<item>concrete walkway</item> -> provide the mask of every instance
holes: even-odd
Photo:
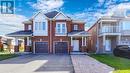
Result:
[[[114,69],[111,67],[99,62],[99,61],[96,60],[86,55],[71,55],[72,62],[74,67],[75,73],[111,73]]]
[[[0,61],[0,73],[73,73],[73,64],[72,66],[70,55],[26,55],[22,56],[6,60],[2,61]]]

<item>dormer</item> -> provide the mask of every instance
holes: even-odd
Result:
[[[32,32],[33,28],[33,25],[32,27],[33,23],[31,20],[27,20],[29,21],[25,21],[23,22],[24,26],[24,30],[31,30]]]
[[[72,31],[84,31],[86,29],[84,28],[85,22],[84,21],[74,20],[72,22]]]

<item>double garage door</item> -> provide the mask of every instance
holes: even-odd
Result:
[[[68,53],[68,43],[66,42],[55,42],[54,45],[53,50],[54,48],[53,52],[54,50],[56,54],[59,53]],[[48,42],[35,42],[35,52],[38,53],[49,53],[49,49],[48,46],[49,46]]]

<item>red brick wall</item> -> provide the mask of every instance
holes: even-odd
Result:
[[[3,47],[2,38],[0,36],[0,49],[4,48]]]
[[[97,48],[96,49],[97,39],[97,25],[99,24],[95,24],[95,25],[91,27],[88,31],[88,33],[92,34],[91,35],[91,39],[90,37],[87,41],[87,43],[92,43],[89,45],[92,45],[88,47],[90,52],[95,52]]]
[[[40,41],[44,41],[48,42],[48,48],[50,53],[53,53],[54,46],[53,48],[54,42],[58,41],[62,42],[61,41],[65,42],[64,41],[68,42],[69,46],[68,44],[68,52],[70,48],[70,43],[71,45],[70,40],[70,38],[66,36],[55,36],[55,34],[56,22],[66,22],[67,30],[67,32],[72,32],[73,30],[73,24],[71,20],[51,20],[53,21],[48,20],[48,36],[33,36],[32,39],[33,42]],[[77,24],[79,25],[79,29],[82,30],[84,30],[84,24],[82,23]],[[28,25],[25,25],[25,29],[27,29]]]

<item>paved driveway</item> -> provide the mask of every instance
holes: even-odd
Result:
[[[0,61],[0,73],[73,73],[73,66],[71,62],[71,59],[69,55],[25,55],[23,56],[22,56],[6,60],[2,61]]]
[[[96,60],[86,55],[71,55],[71,57],[74,67],[75,73],[113,73],[111,72],[115,69],[111,67]]]

